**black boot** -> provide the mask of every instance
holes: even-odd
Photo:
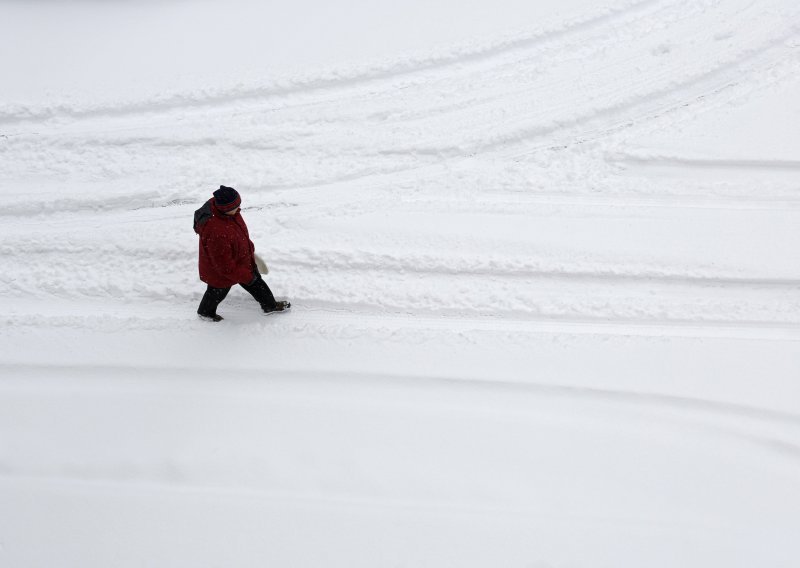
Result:
[[[291,303],[287,301],[276,301],[274,307],[270,308],[262,308],[265,313],[269,314],[269,313],[285,311],[291,309]]]
[[[257,272],[253,281],[248,284],[241,284],[244,289],[253,296],[254,299],[258,302],[265,313],[270,313],[276,311],[282,311],[288,307],[288,302],[276,302],[276,301],[269,287],[260,275]]]
[[[224,318],[221,316],[217,314],[207,315],[201,314],[198,312],[200,319],[207,321],[218,322],[223,320]]]
[[[204,320],[218,322],[224,319],[216,313],[218,306],[227,295],[231,288],[215,288],[209,285],[202,299],[197,311],[198,315]]]

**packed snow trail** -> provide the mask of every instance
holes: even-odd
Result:
[[[787,0],[628,0],[585,9],[546,26],[364,64],[287,77],[258,76],[205,89],[168,91],[143,81],[124,94],[0,101],[0,322],[0,566],[174,566],[179,565],[376,566],[775,567],[796,568],[800,496],[800,209],[800,8]],[[277,296],[292,299],[293,312],[265,319],[249,296],[236,289],[222,305],[219,325],[198,321],[194,313],[204,288],[198,281],[192,213],[220,183],[238,188],[256,249],[270,264],[269,284]]]

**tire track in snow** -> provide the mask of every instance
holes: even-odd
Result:
[[[800,461],[800,415],[762,407],[692,396],[680,396],[667,393],[555,384],[526,380],[499,380],[489,377],[457,377],[444,375],[349,372],[280,371],[265,377],[263,370],[238,370],[234,380],[219,381],[219,369],[169,368],[170,382],[157,379],[165,370],[158,367],[0,365],[14,379],[0,383],[5,399],[23,399],[34,412],[34,418],[51,403],[68,393],[70,403],[78,403],[87,397],[94,401],[99,397],[113,404],[124,397],[127,405],[149,404],[153,398],[179,395],[189,384],[197,405],[208,399],[226,401],[225,410],[251,411],[236,405],[238,401],[277,395],[279,400],[294,391],[293,404],[306,400],[313,406],[324,400],[327,407],[346,413],[349,399],[370,400],[384,412],[394,414],[407,406],[418,411],[419,401],[425,399],[429,405],[441,405],[439,412],[453,419],[466,414],[476,423],[501,419],[505,423],[534,424],[539,428],[559,429],[547,414],[535,419],[545,408],[556,407],[550,412],[578,412],[602,431],[602,417],[609,413],[616,417],[615,424],[638,425],[633,431],[658,431],[657,425],[665,423],[690,435],[709,436],[724,444],[751,445],[783,467],[796,467]],[[188,464],[169,460],[169,443],[166,454],[158,451],[132,464],[124,451],[111,450],[100,461],[79,447],[66,459],[19,456],[0,464],[3,478],[19,477],[130,481],[165,480],[182,485],[193,485],[205,478],[196,467],[183,471]],[[109,389],[109,380],[126,385],[122,392]],[[60,378],[61,373],[76,377],[65,386]],[[17,435],[29,435],[27,421]],[[98,419],[92,411],[81,420]],[[47,384],[46,391],[31,388]],[[12,447],[6,456],[16,454]],[[207,481],[217,478],[213,473]]]
[[[282,272],[290,272],[292,266],[334,272],[366,272],[464,277],[475,276],[490,276],[495,278],[526,279],[618,285],[631,284],[650,284],[707,287],[736,290],[745,289],[780,289],[800,291],[800,278],[764,276],[738,276],[718,274],[671,271],[667,269],[637,269],[628,264],[603,268],[584,268],[579,265],[547,268],[545,263],[531,263],[511,257],[486,259],[478,257],[468,258],[405,254],[356,252],[343,252],[338,250],[305,249],[298,251],[275,250],[269,253],[270,264],[280,267]],[[174,247],[150,247],[134,248],[126,244],[113,245],[47,244],[9,241],[0,248],[0,253],[9,258],[16,256],[20,259],[36,255],[47,256],[46,264],[51,267],[68,266],[81,262],[80,258],[101,256],[120,266],[145,260],[160,264],[182,263],[192,265],[196,262],[194,249],[189,254],[185,249]]]
[[[519,153],[519,145],[529,149],[531,141],[555,136],[583,137],[587,123],[594,121],[624,123],[631,110],[643,104],[648,106],[665,97],[674,96],[689,87],[698,88],[697,84],[719,79],[718,74],[731,73],[742,60],[766,57],[761,48],[750,45],[726,62],[719,62],[703,75],[664,85],[674,74],[668,66],[656,81],[650,75],[640,81],[644,93],[621,104],[614,82],[605,81],[606,87],[612,87],[611,98],[616,103],[608,108],[597,104],[568,118],[552,119],[563,109],[581,107],[580,96],[570,103],[559,96],[558,107],[543,114],[529,115],[514,111],[515,122],[534,120],[534,124],[483,135],[497,123],[489,113],[489,119],[476,123],[474,117],[467,121],[468,129],[460,141],[454,132],[448,130],[446,143],[432,142],[428,150],[419,144],[419,133],[411,132],[414,144],[407,147],[398,146],[395,132],[384,142],[378,140],[374,150],[362,144],[348,149],[341,145],[349,143],[338,134],[335,140],[325,138],[330,132],[311,145],[299,149],[292,146],[270,143],[265,148],[257,137],[238,139],[238,134],[223,140],[204,133],[197,139],[183,137],[177,140],[162,138],[142,139],[140,135],[133,138],[87,139],[78,144],[73,140],[54,140],[49,159],[39,154],[34,161],[39,164],[68,164],[74,162],[76,167],[86,168],[85,147],[95,145],[94,160],[105,169],[110,164],[121,164],[123,154],[126,164],[116,175],[145,171],[156,163],[162,163],[177,172],[196,171],[198,163],[210,164],[226,155],[226,167],[235,169],[243,175],[256,163],[276,163],[275,169],[264,174],[280,187],[289,188],[385,177],[392,180],[401,172],[423,174],[425,168],[441,169],[448,162],[463,160],[469,153]],[[503,98],[490,108],[506,107],[514,101],[524,101],[530,93],[552,90],[552,85],[534,83],[511,99]],[[303,157],[316,161],[318,172],[309,177]],[[203,166],[196,176],[204,179],[220,177]],[[610,69],[625,69],[631,61],[612,61]],[[780,46],[783,41],[779,34],[764,45]],[[439,114],[432,119],[453,121],[453,117]],[[609,125],[592,126],[595,132],[608,130]],[[439,132],[435,125],[427,125],[428,132]],[[38,154],[31,144],[26,150],[28,154]],[[672,106],[685,100],[685,94],[681,94]],[[163,157],[166,149],[172,149],[166,162]],[[108,207],[119,206],[120,199],[109,203]],[[176,185],[197,185],[186,180]],[[183,197],[170,194],[167,201]],[[467,112],[474,113],[474,107],[466,107]],[[140,197],[134,201],[140,205],[144,203]],[[104,208],[106,204],[87,204]],[[307,110],[302,116],[315,115]],[[397,163],[402,155],[404,163]],[[380,144],[392,144],[388,148]]]
[[[654,269],[621,262],[617,265],[568,259],[531,261],[523,256],[493,257],[404,253],[353,251],[313,248],[269,251],[270,264],[281,272],[280,286],[308,302],[331,302],[358,306],[377,313],[432,311],[441,315],[502,314],[514,319],[606,319],[612,321],[746,323],[786,325],[799,322],[800,314],[800,278],[732,274],[720,269]],[[58,244],[25,231],[25,236],[7,240],[0,249],[11,267],[2,277],[7,296],[31,291],[48,298],[118,298],[160,300],[179,299],[189,305],[196,299],[194,237],[182,235],[179,247],[145,242],[137,246],[122,233],[118,243],[94,244],[89,236],[74,235],[72,242]],[[24,269],[32,260],[49,267],[46,279]],[[163,268],[171,265],[180,277]]]
[[[356,301],[308,299],[302,296],[292,296],[293,308],[290,314],[268,316],[260,315],[249,297],[233,295],[225,304],[225,322],[214,329],[228,326],[253,328],[283,335],[334,338],[359,337],[366,333],[387,342],[417,340],[421,338],[483,337],[487,334],[514,338],[515,342],[524,342],[530,336],[570,336],[717,339],[799,342],[800,324],[769,321],[733,321],[646,317],[638,318],[574,316],[542,316],[523,312],[487,310],[482,315],[475,309],[448,310],[390,309],[385,306]],[[194,311],[201,294],[177,290],[155,298],[146,294],[140,299],[130,294],[120,295],[126,303],[114,303],[114,309],[99,314],[94,306],[95,298],[60,296],[58,304],[43,315],[39,307],[27,309],[17,303],[6,308],[0,318],[9,334],[16,329],[71,329],[107,333],[142,331],[152,332],[167,331],[184,333],[206,327],[207,323],[197,320]],[[48,300],[45,296],[36,302]]]
[[[569,286],[585,288],[587,297],[602,288],[651,291],[660,290],[685,290],[689,297],[726,293],[775,295],[800,295],[800,278],[733,276],[671,272],[667,270],[638,270],[629,266],[587,269],[579,265],[548,268],[539,264],[528,264],[513,258],[484,260],[479,258],[472,259],[399,256],[385,254],[343,255],[335,251],[294,254],[283,251],[270,254],[271,265],[278,267],[285,278],[295,275],[314,280],[335,280],[339,278],[377,283],[383,279],[415,279],[429,278],[452,279],[464,286],[473,286],[482,279],[491,281],[500,288],[505,281],[511,286],[535,289],[547,286],[559,286],[567,295]],[[0,251],[9,258],[36,258],[50,268],[47,284],[68,294],[79,288],[85,292],[87,283],[76,277],[75,271],[92,267],[98,255],[106,259],[104,269],[87,273],[86,279],[95,281],[108,278],[112,283],[114,274],[125,274],[132,270],[139,274],[148,274],[163,265],[172,265],[193,276],[195,259],[184,250],[177,248],[166,249],[110,247],[54,246],[5,246]],[[4,279],[8,282],[16,280],[21,289],[32,283],[21,272],[6,271]],[[148,292],[149,287],[140,282],[135,284]],[[150,282],[159,282],[159,278],[151,278]]]
[[[629,116],[632,112],[649,116],[658,116],[670,110],[683,107],[692,102],[718,92],[732,84],[731,80],[742,75],[744,64],[758,62],[770,48],[781,45],[798,33],[794,29],[787,34],[766,43],[761,47],[716,67],[680,81],[675,84],[656,88],[625,100],[617,100],[605,107],[593,109],[585,114],[570,118],[566,124],[557,123],[545,128],[540,125],[526,126],[503,134],[488,142],[477,142],[466,150],[473,153],[499,152],[503,155],[517,152],[532,141],[560,136],[570,139],[579,139],[581,143],[600,138],[631,122]],[[600,125],[592,125],[596,121],[606,122]]]
[[[332,380],[348,385],[369,388],[377,381],[383,386],[398,386],[423,391],[434,387],[449,393],[453,388],[488,394],[493,391],[511,394],[525,392],[571,399],[577,398],[667,409],[686,409],[734,419],[750,419],[796,426],[800,426],[800,414],[756,406],[694,396],[684,396],[658,392],[553,384],[520,378],[515,380],[484,377],[419,373],[403,374],[390,372],[282,369],[266,379],[262,369],[237,368],[235,381],[243,383],[260,383],[264,381],[292,386],[300,382],[322,384]],[[165,369],[157,366],[138,364],[134,367],[122,365],[58,365],[34,363],[14,363],[0,362],[1,374],[9,379],[0,383],[0,389],[33,389],[29,381],[44,380],[59,380],[53,376],[60,372],[83,375],[84,388],[91,393],[93,383],[100,385],[110,380],[135,381],[143,374],[149,375]],[[191,387],[199,390],[225,388],[232,380],[225,375],[226,367],[217,368],[210,362],[200,369],[193,367],[172,367],[168,370],[178,379],[191,380]],[[53,384],[54,389],[76,392],[77,385]],[[304,385],[301,390],[308,392]]]
[[[614,162],[638,169],[645,170],[654,168],[692,170],[701,170],[711,172],[754,173],[760,175],[767,175],[771,174],[784,175],[788,173],[796,175],[800,174],[800,160],[783,160],[779,159],[771,160],[743,159],[708,159],[658,155],[644,156],[639,156],[631,154],[618,154],[609,158]]]
[[[373,70],[335,71],[329,72],[330,78],[309,78],[290,81],[288,85],[255,87],[247,90],[178,94],[159,100],[142,101],[114,107],[84,108],[63,104],[41,109],[0,109],[0,124],[12,124],[31,121],[44,121],[59,117],[84,118],[108,117],[220,105],[255,99],[259,100],[363,85],[371,82],[394,79],[401,76],[428,71],[436,71],[458,65],[490,59],[521,49],[526,49],[570,35],[585,33],[586,29],[618,21],[627,21],[631,16],[646,15],[651,7],[664,4],[665,0],[630,0],[614,7],[605,8],[598,14],[563,24],[560,29],[538,31],[520,38],[503,40],[498,43],[476,48],[456,48],[453,53],[405,62],[384,64]]]
[[[520,145],[527,148],[532,141],[557,135],[585,139],[587,123],[598,120],[626,121],[625,115],[642,104],[651,105],[655,99],[671,96],[685,88],[704,84],[722,72],[731,72],[727,67],[725,71],[713,70],[678,87],[670,87],[655,95],[651,92],[612,107],[596,108],[566,124],[535,125],[471,140],[465,139],[452,146],[433,145],[428,152],[418,146],[391,150],[370,151],[363,148],[354,148],[350,154],[337,146],[336,159],[330,156],[331,168],[334,163],[341,172],[321,172],[314,178],[291,182],[280,174],[272,177],[273,182],[278,180],[277,187],[292,188],[308,185],[317,186],[358,180],[364,178],[387,177],[394,180],[396,174],[406,172],[422,173],[422,169],[431,166],[438,168],[450,161],[459,161],[471,153],[500,152],[504,157],[510,153],[518,156]],[[95,157],[103,164],[117,164],[121,154],[138,156],[141,166],[136,161],[128,163],[126,168],[135,170],[146,169],[156,156],[162,154],[166,148],[171,148],[172,167],[189,172],[198,158],[195,154],[197,148],[191,140],[171,142],[154,140],[150,143],[110,141],[100,143],[102,154]],[[239,165],[238,170],[247,171],[248,165],[262,161],[271,154],[270,161],[280,163],[286,159],[298,163],[288,171],[301,165],[295,150],[289,147],[277,153],[246,142],[217,140],[211,146],[215,155],[226,155]],[[84,162],[84,149],[71,149],[73,143],[67,143],[60,160]],[[316,155],[315,160],[323,164],[329,158]],[[473,124],[470,128],[479,130],[485,127]],[[598,130],[608,132],[614,130],[604,126]],[[400,155],[407,164],[397,164]],[[121,201],[116,200],[108,205],[113,207]],[[208,142],[200,140],[201,148]],[[42,160],[48,164],[54,160]]]

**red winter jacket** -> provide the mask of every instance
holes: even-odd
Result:
[[[212,198],[204,207],[210,205],[212,216],[200,226],[195,226],[200,236],[199,245],[199,274],[202,281],[215,288],[227,288],[239,283],[249,284],[254,278],[254,245],[249,238],[249,231],[239,211],[234,215],[226,215],[218,210]]]

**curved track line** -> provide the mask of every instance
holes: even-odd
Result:
[[[796,426],[800,426],[800,414],[760,407],[717,400],[655,392],[638,391],[546,383],[522,379],[517,380],[426,374],[405,374],[365,371],[338,371],[278,370],[266,378],[263,370],[236,368],[236,376],[239,381],[282,383],[293,386],[299,381],[328,384],[331,379],[362,387],[370,387],[377,381],[381,384],[425,390],[430,387],[443,387],[448,390],[475,390],[488,393],[492,391],[549,395],[569,399],[584,399],[594,401],[608,401],[621,404],[683,410],[729,418],[743,418]],[[88,380],[108,381],[107,377],[124,377],[130,375],[137,378],[144,374],[163,372],[200,381],[207,380],[218,382],[228,368],[217,369],[206,363],[201,368],[187,367],[162,367],[137,365],[135,369],[123,366],[97,365],[57,365],[0,363],[0,370],[6,370],[5,376],[14,377],[24,373],[27,380],[37,380],[31,373],[51,374],[63,370],[72,373],[85,373]]]
[[[166,100],[149,101],[114,107],[84,108],[60,105],[44,109],[20,111],[0,111],[0,124],[13,124],[22,122],[47,120],[60,116],[75,118],[86,118],[102,116],[121,116],[131,114],[173,110],[190,107],[203,107],[246,100],[271,98],[350,86],[448,67],[459,64],[490,59],[511,51],[527,48],[573,34],[580,33],[586,29],[629,16],[638,12],[646,12],[649,6],[662,3],[666,0],[633,0],[622,5],[606,9],[600,14],[566,23],[561,29],[539,31],[521,38],[502,41],[485,47],[460,50],[436,57],[382,65],[376,69],[355,71],[350,73],[343,71],[330,72],[331,78],[296,79],[285,86],[274,85],[236,91],[225,91],[197,96],[177,94]]]
[[[794,174],[800,173],[800,160],[785,160],[781,159],[767,160],[743,159],[706,159],[669,156],[639,156],[628,154],[618,154],[610,158],[616,163],[627,164],[642,168],[656,167],[661,168],[674,168],[689,169],[747,171],[759,173],[783,173],[788,172]]]
[[[800,341],[800,324],[752,321],[697,320],[644,317],[638,319],[614,317],[570,316],[543,316],[511,310],[493,311],[450,309],[414,311],[405,307],[392,308],[363,302],[323,301],[293,297],[293,313],[282,315],[280,320],[260,315],[247,298],[227,301],[228,316],[245,317],[244,322],[226,321],[223,326],[252,325],[280,329],[287,325],[296,336],[321,334],[335,336],[347,331],[428,331],[447,334],[463,332],[474,333],[513,333],[520,336],[530,334],[642,337],[720,338],[755,340]],[[84,309],[68,310],[61,301],[59,313],[24,313],[17,309],[6,310],[2,320],[8,330],[16,328],[74,328],[111,331],[128,330],[148,330],[152,331],[186,329],[203,323],[197,321],[194,310],[200,296],[178,290],[173,290],[159,302],[144,294],[141,300],[150,300],[145,314],[135,295],[126,294],[127,304],[115,304],[116,310],[100,314],[88,313]],[[181,303],[180,309],[171,309],[177,300]]]

